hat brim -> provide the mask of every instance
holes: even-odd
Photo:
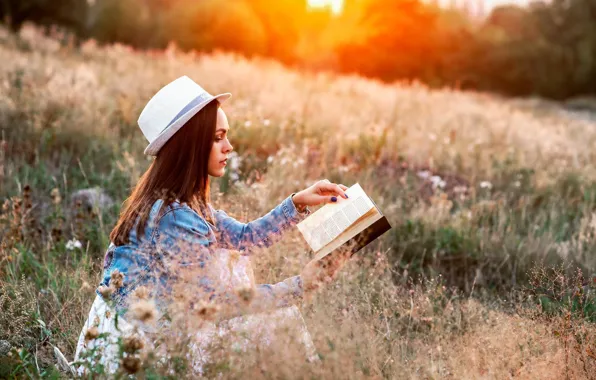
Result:
[[[159,151],[172,136],[185,124],[204,107],[212,101],[216,99],[221,103],[223,103],[231,97],[231,93],[223,93],[207,99],[194,107],[182,116],[163,131],[145,148],[144,153],[145,155],[156,156]]]

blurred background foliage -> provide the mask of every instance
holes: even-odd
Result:
[[[561,99],[596,93],[596,0],[554,0],[547,2],[535,1],[524,7],[511,5],[495,7],[486,18],[474,17],[461,9],[439,7],[436,2],[424,2],[417,0],[345,0],[342,12],[335,14],[328,8],[310,8],[307,0],[290,0],[275,2],[260,0],[201,0],[0,0],[0,21],[17,32],[27,20],[46,27],[47,33],[60,29],[72,33],[76,41],[92,38],[102,43],[120,42],[142,49],[162,49],[172,41],[182,49],[203,52],[222,50],[238,52],[247,56],[264,56],[276,59],[290,66],[359,74],[391,82],[397,80],[420,80],[432,86],[452,86],[465,89],[487,90],[515,96],[533,95]]]

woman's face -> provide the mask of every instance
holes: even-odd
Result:
[[[230,143],[227,135],[229,130],[229,126],[227,118],[224,112],[221,108],[218,108],[217,115],[217,122],[214,142],[210,153],[208,165],[208,174],[213,177],[220,177],[224,175],[228,154],[233,150],[233,146]]]

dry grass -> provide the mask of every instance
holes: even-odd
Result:
[[[99,47],[88,41],[78,51],[39,35],[33,28],[25,28],[19,39],[0,29],[0,130],[0,193],[6,202],[0,220],[0,310],[0,337],[26,350],[0,359],[0,376],[53,376],[51,359],[35,360],[40,350],[51,342],[72,358],[76,340],[94,296],[109,231],[117,216],[118,206],[149,162],[141,153],[146,143],[136,124],[138,114],[153,92],[177,76],[188,75],[213,93],[231,91],[234,97],[224,107],[231,121],[231,141],[239,153],[238,168],[214,183],[213,204],[239,219],[250,220],[268,211],[287,195],[324,177],[348,185],[358,181],[368,190],[396,228],[343,271],[338,281],[301,308],[322,360],[317,364],[306,364],[296,351],[278,347],[275,356],[266,351],[249,355],[224,350],[210,371],[223,373],[225,377],[320,378],[592,378],[596,359],[590,352],[596,351],[593,323],[568,308],[549,316],[534,312],[535,300],[515,292],[528,284],[526,273],[534,264],[574,264],[589,273],[596,269],[595,170],[592,149],[596,136],[595,124],[488,95],[450,90],[432,91],[421,85],[385,84],[363,78],[296,72],[270,61],[249,60],[228,54],[209,55],[183,54],[172,47],[164,52],[135,52],[121,45]],[[310,256],[296,230],[271,250],[255,252],[253,263],[259,282],[274,282],[297,273]],[[116,206],[89,213],[70,201],[73,190],[100,185],[115,199]],[[144,356],[143,373],[148,376],[154,361]],[[66,248],[70,239],[81,240],[82,248]],[[181,341],[172,341],[169,347],[181,349]]]

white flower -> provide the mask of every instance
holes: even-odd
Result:
[[[521,186],[521,182],[519,181],[515,181],[514,184],[515,187],[519,187]]]
[[[446,182],[439,176],[435,176],[437,175],[430,177],[430,180],[434,188],[440,187],[438,188],[443,188],[446,186]]]
[[[274,158],[273,156],[268,156],[267,161],[268,164],[271,164],[273,162]]]
[[[265,126],[269,126],[270,125],[270,121],[269,119],[265,119],[263,122],[264,127]]]
[[[73,240],[69,240],[66,244],[66,249],[69,250],[74,250],[75,248],[79,248],[78,249],[82,248],[82,243],[76,239],[71,239]]]
[[[433,133],[431,133],[430,135],[429,133],[429,138],[431,141],[435,141],[437,140],[437,136]]]
[[[492,185],[493,186],[491,182],[487,181],[483,181],[479,183],[481,188],[490,189],[488,190],[492,189]]]
[[[423,170],[425,171],[419,171],[417,174],[419,178],[423,179],[427,179],[429,178],[431,174],[428,170]]]
[[[245,120],[244,126],[247,128],[249,128],[252,124],[253,123],[249,120],[247,120],[246,122]]]

